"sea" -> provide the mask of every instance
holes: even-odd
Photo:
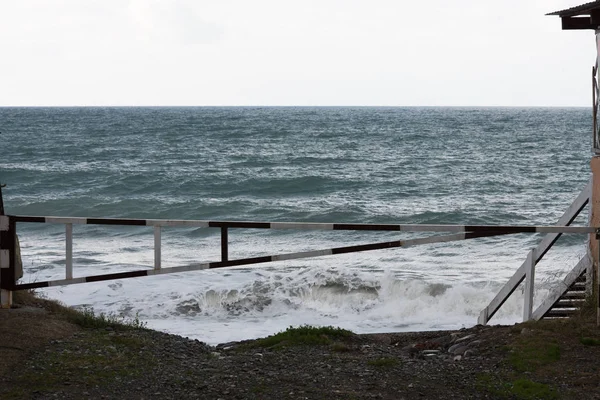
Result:
[[[585,108],[308,107],[144,107],[20,108],[0,107],[0,176],[6,213],[12,215],[287,222],[407,224],[501,224],[554,225],[590,179],[592,110]],[[461,329],[475,325],[479,314],[543,237],[538,234],[517,234],[486,238],[242,266],[38,289],[39,294],[77,308],[86,308],[127,319],[138,318],[152,328],[214,344],[267,336],[296,325],[337,326],[359,333]],[[153,227],[74,225],[74,277],[80,277],[153,268]],[[229,259],[320,249],[436,235],[440,233],[368,232],[309,230],[229,229]],[[65,227],[61,224],[17,224],[24,268],[23,283],[65,279]],[[220,229],[180,227],[162,229],[162,268],[220,260]],[[585,235],[564,235],[537,266],[534,305],[539,304],[586,252]],[[523,289],[519,287],[489,323],[510,324],[523,320]],[[588,214],[585,210],[574,224],[586,225]]]

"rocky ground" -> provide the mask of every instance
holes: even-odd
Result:
[[[600,331],[583,317],[565,322],[541,322],[510,326],[478,327],[450,332],[430,332],[357,335],[339,330],[303,328],[263,340],[232,343],[212,347],[197,341],[144,329],[86,321],[49,302],[29,300],[19,308],[0,311],[0,399],[362,399],[512,399],[600,398]]]

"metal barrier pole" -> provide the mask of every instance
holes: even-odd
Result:
[[[5,289],[1,289],[2,285],[2,269],[8,266],[9,261],[9,257],[8,250],[3,247],[3,241],[7,240],[6,235],[6,231],[8,231],[9,226],[8,217],[5,217],[2,192],[2,187],[6,186],[0,183],[0,307],[4,309],[3,293]]]
[[[228,228],[226,227],[221,227],[221,261],[224,262],[228,261]]]
[[[12,305],[12,289],[15,284],[15,273],[14,269],[15,263],[15,222],[8,216],[0,215],[0,308],[10,308]]]
[[[73,231],[73,224],[68,222],[65,226],[65,236],[66,258],[66,279],[73,279],[73,259],[72,255],[73,251],[73,239],[72,235]]]
[[[524,308],[523,321],[525,322],[531,320],[532,316],[533,300],[534,290],[535,268],[535,263],[534,250],[532,249],[528,254],[526,264],[525,288],[524,293]]]
[[[161,269],[161,227],[157,225],[155,226],[154,227],[154,269],[157,270]]]
[[[3,187],[7,186],[4,184],[0,184],[0,216],[5,215],[3,200],[2,191],[2,187]]]

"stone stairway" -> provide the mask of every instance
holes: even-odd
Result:
[[[559,319],[568,318],[577,313],[585,302],[586,298],[586,273],[584,271],[551,307],[542,317],[542,319]]]

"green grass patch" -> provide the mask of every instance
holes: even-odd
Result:
[[[582,337],[581,336],[580,341],[583,345],[590,346],[600,346],[600,339],[591,338],[587,337]]]
[[[330,326],[324,327],[316,327],[305,325],[296,328],[290,327],[283,331],[265,338],[259,339],[249,344],[250,347],[280,347],[294,345],[314,345],[331,344],[334,340],[339,339],[348,338],[354,334],[350,331],[339,328],[335,328]]]
[[[495,398],[515,399],[524,400],[552,400],[560,397],[557,391],[548,385],[536,382],[526,379],[518,379],[512,382],[503,381],[498,376],[494,376],[488,373],[483,374],[479,374],[476,379],[476,385],[479,390],[489,393]]]
[[[514,381],[509,391],[515,398],[524,400],[529,399],[533,400],[536,399],[558,399],[559,397],[557,391],[548,385],[531,381],[527,379],[519,379]]]
[[[110,328],[117,329],[146,329],[146,323],[141,320],[137,314],[132,318],[128,318],[112,314],[108,314],[104,313],[96,314],[93,308],[89,307],[85,307],[80,310],[68,307],[59,301],[54,300],[50,300],[32,290],[26,290],[24,291],[16,291],[13,298],[15,305],[39,307],[43,308],[52,313],[57,314],[62,316],[70,322],[85,328],[94,329]]]
[[[69,308],[65,308],[61,313],[71,322],[84,328],[95,329],[109,328],[118,329],[146,329],[146,323],[140,320],[138,314],[133,318],[128,319],[114,314],[106,314],[104,313],[96,314],[93,309],[87,307],[80,310]]]
[[[68,346],[61,351],[50,353],[41,353],[34,361],[35,366],[13,380],[14,387],[10,392],[2,394],[3,398],[34,398],[33,393],[43,394],[55,392],[62,389],[69,383],[88,386],[106,386],[112,383],[132,380],[147,374],[157,363],[152,353],[141,351],[148,343],[147,339],[131,336],[116,335],[112,333],[91,331],[81,342],[72,347]],[[128,335],[125,331],[121,335]]]
[[[368,361],[368,365],[378,367],[391,367],[396,365],[399,363],[398,359],[390,357],[382,357],[384,358],[380,358]]]
[[[514,347],[508,357],[509,364],[518,372],[532,372],[541,367],[554,363],[560,359],[560,347],[554,343],[548,343],[544,341],[527,341],[519,344]]]
[[[338,342],[331,345],[330,349],[334,352],[349,352],[353,349],[346,344]]]

